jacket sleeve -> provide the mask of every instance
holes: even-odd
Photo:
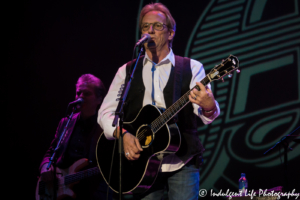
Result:
[[[113,80],[110,86],[108,93],[104,99],[104,100],[98,112],[98,120],[97,118],[98,123],[103,129],[105,137],[109,140],[111,140],[116,139],[113,137],[113,133],[116,127],[113,127],[112,125],[115,115],[114,113],[118,105],[118,101],[115,100],[117,99],[121,86],[121,85],[125,83],[126,73],[126,64],[124,64],[118,71]]]
[[[39,170],[40,171],[43,165],[47,163],[49,163],[49,161],[52,155],[54,150],[56,147],[61,133],[64,127],[63,125],[65,120],[64,118],[62,119],[61,119],[57,128],[55,136],[51,143],[49,148],[46,152],[44,156],[40,165]]]

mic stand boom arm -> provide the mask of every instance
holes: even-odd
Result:
[[[48,171],[51,165],[53,166],[53,172],[54,176],[53,183],[53,200],[55,200],[57,199],[56,188],[57,190],[56,183],[56,153],[60,147],[64,137],[70,121],[72,119],[73,115],[76,110],[76,106],[74,106],[71,114],[69,115],[68,120],[61,135],[56,147],[54,150],[52,155],[50,159],[49,160],[48,167],[47,165],[47,169]]]
[[[118,105],[115,113],[115,117],[112,125],[114,128],[117,124],[119,118],[120,119],[119,122],[120,132],[118,141],[119,157],[119,199],[121,200],[122,198],[122,163],[123,143],[123,133],[122,135],[123,121],[124,114],[123,111],[123,107],[127,97],[129,89],[130,89],[131,83],[138,61],[143,50],[143,47],[140,47],[140,50],[138,56],[136,60],[135,65],[129,77],[129,79],[126,86],[122,96],[119,100],[119,104]],[[131,65],[132,67],[133,62],[131,62]],[[130,68],[129,74],[131,70],[131,67]],[[134,51],[135,53],[135,49],[134,47]],[[126,79],[125,82],[126,84]]]
[[[292,151],[293,149],[289,147],[289,142],[300,135],[296,133],[300,133],[300,126],[299,126],[289,134],[285,136],[273,146],[264,153],[264,155],[265,155],[274,149],[276,149],[274,148],[280,145],[278,144],[282,144],[284,148],[284,183],[283,190],[284,192],[288,192],[289,191],[288,180],[288,161],[287,156],[288,150]]]

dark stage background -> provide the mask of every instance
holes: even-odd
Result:
[[[300,30],[299,0],[247,0],[228,1],[224,0],[178,1],[165,0],[160,2],[164,3],[170,10],[177,23],[177,29],[173,47],[174,54],[190,57],[203,63],[207,72],[215,65],[232,54],[238,57],[240,61],[241,74],[230,79],[226,78],[224,84],[220,81],[212,83],[214,94],[221,107],[221,114],[213,124],[204,127],[199,121],[199,135],[206,149],[204,156],[204,163],[201,169],[201,188],[217,191],[224,190],[238,191],[238,180],[242,172],[246,173],[249,183],[249,189],[259,190],[284,185],[283,160],[283,148],[278,148],[263,156],[265,152],[284,136],[290,133],[300,125],[300,66],[299,62]],[[79,76],[85,73],[91,73],[100,78],[108,89],[113,78],[119,67],[131,59],[134,44],[140,37],[137,27],[138,13],[142,6],[152,1],[142,1],[37,1],[33,1],[9,2],[4,8],[4,20],[5,43],[8,49],[4,55],[5,60],[3,68],[5,78],[1,88],[5,113],[4,118],[5,129],[4,134],[9,136],[3,142],[6,148],[2,151],[7,157],[3,162],[4,169],[8,168],[9,180],[6,185],[12,200],[15,197],[33,199],[37,180],[39,164],[53,137],[59,121],[65,114],[68,103],[75,99],[75,84]],[[300,192],[299,175],[300,145],[291,141],[290,146],[295,150],[288,153],[288,166],[289,190],[295,189]]]

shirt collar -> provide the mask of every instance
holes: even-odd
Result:
[[[170,47],[170,51],[168,55],[159,63],[157,65],[165,64],[171,62],[173,67],[174,65],[175,67],[175,56],[171,48]],[[145,51],[145,56],[143,60],[143,65],[144,65],[149,61],[153,63],[154,63],[149,57]]]

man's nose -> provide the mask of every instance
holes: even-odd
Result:
[[[79,98],[83,98],[84,96],[82,92],[78,97]]]
[[[148,30],[148,33],[154,33],[154,29],[153,24],[150,24],[150,26]]]

